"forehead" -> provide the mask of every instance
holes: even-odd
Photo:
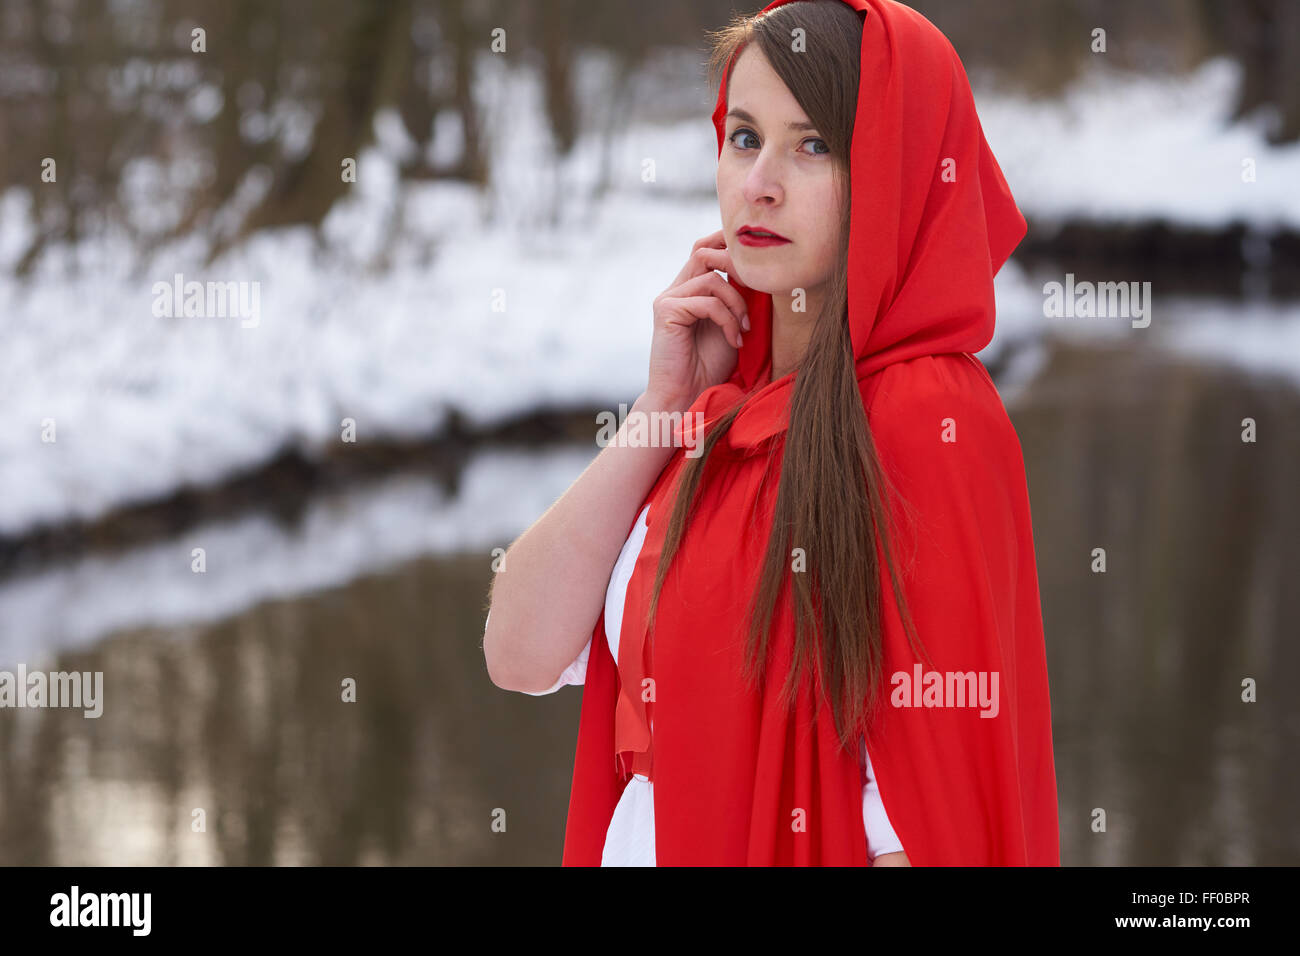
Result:
[[[734,65],[727,87],[727,110],[740,110],[752,116],[756,122],[782,127],[791,122],[807,122],[808,118],[798,102],[757,46],[752,42],[742,52]]]

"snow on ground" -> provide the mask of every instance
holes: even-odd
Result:
[[[1059,100],[1038,100],[1018,94],[976,95],[983,130],[1023,211],[1041,220],[1129,221],[1159,219],[1182,225],[1216,228],[1240,219],[1266,232],[1281,226],[1300,229],[1300,142],[1286,147],[1269,147],[1264,136],[1273,118],[1268,109],[1257,110],[1235,125],[1228,122],[1242,73],[1240,65],[1229,58],[1214,58],[1184,77],[1137,76],[1100,68],[1086,75]],[[1246,160],[1253,161],[1254,182],[1243,181]]]

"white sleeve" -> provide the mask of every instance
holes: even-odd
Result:
[[[585,679],[588,659],[591,647],[591,639],[589,638],[587,643],[577,657],[562,673],[557,681],[549,689],[538,692],[522,692],[534,696],[540,696],[556,692],[561,687],[567,685],[581,685],[585,683]]]
[[[904,849],[888,819],[865,746],[865,741],[860,738],[860,756],[864,774],[863,795],[863,817],[867,838],[867,853],[870,860],[884,853],[898,852]]]

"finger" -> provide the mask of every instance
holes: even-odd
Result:
[[[715,232],[708,235],[697,240],[692,248],[692,252],[699,248],[717,248],[725,245],[725,234],[724,230],[720,229]]]
[[[734,269],[730,253],[725,247],[716,248],[700,246],[695,249],[688,260],[684,271],[683,280],[707,273],[716,270],[724,271],[731,275]]]
[[[720,299],[711,295],[704,296],[689,296],[677,298],[670,322],[686,326],[693,326],[702,318],[708,318],[721,330],[729,343],[739,349],[743,343],[741,328],[737,319]]]
[[[729,275],[734,274],[734,266],[731,251],[724,246],[720,248],[704,248],[697,254],[703,262],[707,263],[709,268],[725,272]]]
[[[692,247],[691,253],[683,267],[669,288],[671,289],[682,284],[686,280],[707,270],[708,266],[702,266],[698,256],[701,250],[714,250],[725,247],[725,241],[723,229],[695,241]]]
[[[706,278],[715,288],[715,293],[726,302],[744,331],[750,331],[750,320],[748,316],[748,305],[743,295],[730,283],[715,271],[711,276]]]
[[[718,271],[724,271],[730,276],[734,275],[734,268],[729,251],[722,249],[703,249],[694,253],[691,261],[694,265],[695,275],[689,278],[717,276],[719,281],[709,286],[726,299],[737,316],[745,324],[749,324],[746,316],[747,304],[743,296],[736,287],[718,275]],[[697,294],[700,286],[691,284],[689,280],[682,282],[682,290],[677,294]]]
[[[689,279],[672,292],[675,296],[680,297],[691,295],[712,294],[723,300],[741,326],[743,331],[747,331],[747,303],[739,291],[715,271],[710,270],[702,275]]]

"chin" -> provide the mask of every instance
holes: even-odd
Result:
[[[736,277],[742,284],[756,292],[772,294],[780,293],[789,294],[791,289],[797,286],[798,282],[792,282],[787,270],[770,267],[755,267],[751,264],[745,265],[737,261],[737,257],[733,255],[733,261],[736,266]]]

